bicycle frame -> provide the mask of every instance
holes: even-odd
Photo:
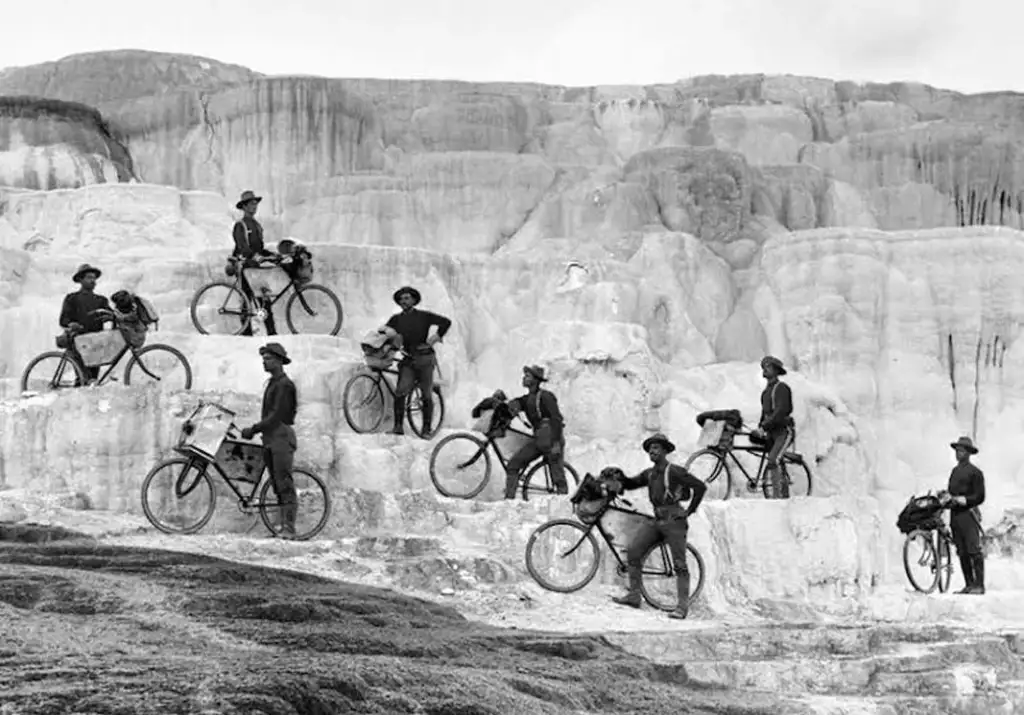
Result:
[[[125,345],[110,363],[95,367],[100,368],[106,367],[106,371],[100,372],[99,369],[95,382],[97,386],[103,385],[110,377],[120,362],[128,353],[132,353],[141,369],[151,378],[158,380],[161,379],[148,370],[142,360],[138,358],[137,349],[128,342],[128,337],[122,328],[117,327],[125,341]],[[84,372],[89,368],[80,361],[72,350],[64,349],[62,355],[62,362],[58,365],[55,375],[55,382],[59,377],[66,362],[75,362]]]
[[[180,498],[186,496],[192,489],[181,491],[181,482],[191,467],[195,467],[201,474],[208,471],[212,467],[215,472],[229,487],[236,496],[240,509],[247,511],[258,508],[260,504],[256,499],[259,490],[269,472],[266,463],[262,465],[259,477],[252,485],[251,492],[247,496],[236,486],[235,482],[249,483],[250,480],[233,479],[227,476],[218,462],[201,457],[187,449],[175,445],[172,450],[189,460],[174,489]],[[226,438],[223,444],[230,445],[239,445],[252,446],[251,442]],[[199,484],[197,479],[194,484]]]
[[[592,530],[596,528],[616,561],[618,573],[622,575],[626,573],[628,565],[613,545],[614,539],[607,531],[602,522],[604,516],[610,511],[653,519],[651,515],[645,514],[632,507],[632,503],[624,499],[620,499],[622,506],[612,502],[604,507],[591,524],[584,524],[587,528],[580,540],[561,556],[567,557],[577,550],[588,538]],[[642,570],[643,575],[674,575],[674,566],[666,544],[663,541],[660,545],[665,571],[656,571]]]
[[[747,482],[749,488],[754,489],[763,482],[766,470],[768,449],[757,445],[738,445],[726,450],[720,448],[716,446],[710,446],[706,448],[721,457],[723,467],[728,468],[727,459],[731,459],[734,465],[740,470]],[[756,476],[752,477],[733,452],[737,451],[760,456]],[[784,452],[780,459],[780,465],[789,463],[798,464],[804,463],[802,457],[792,452]],[[745,436],[749,433],[737,432],[737,436]],[[717,476],[712,481],[717,480]]]

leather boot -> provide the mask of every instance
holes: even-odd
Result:
[[[964,588],[955,593],[959,595],[968,594],[972,592],[974,581],[973,564],[970,556],[966,554],[958,554],[958,557],[965,583]]]
[[[635,608],[640,608],[642,604],[641,587],[641,573],[639,568],[630,567],[628,570],[628,586],[627,591],[624,595],[612,598],[613,602],[618,605],[629,606]]]
[[[297,504],[293,502],[291,503],[283,504],[281,509],[282,513],[282,528],[281,535],[286,538],[294,537],[296,533],[295,524],[297,516]]]
[[[975,595],[985,595],[984,555],[973,555],[971,558],[973,569],[973,576],[972,583],[967,593]]]
[[[396,397],[394,401],[394,425],[392,433],[398,435],[404,435],[405,400],[405,398],[400,398]]]
[[[508,500],[516,498],[516,492],[519,482],[518,473],[506,472],[506,481],[505,486],[504,499]]]
[[[668,617],[674,619],[686,619],[688,615],[690,584],[690,579],[689,572],[685,574],[677,574],[677,597],[678,603],[676,609],[669,613]]]
[[[432,398],[428,403],[425,397],[421,409],[421,413],[423,421],[423,425],[422,429],[424,438],[429,438],[433,432],[432,427],[433,402]]]

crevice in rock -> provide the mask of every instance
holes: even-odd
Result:
[[[953,410],[956,411],[957,407],[957,390],[955,374],[954,347],[952,334],[947,334],[947,350],[948,370],[952,391]]]
[[[985,225],[1020,226],[1021,211],[1024,206],[1024,194],[1015,197],[1012,191],[1000,185],[998,178],[987,196],[979,187],[967,187],[954,183],[951,197],[957,226],[980,226]]]
[[[552,195],[560,184],[563,177],[566,173],[564,169],[556,167],[554,175],[552,180],[539,197],[535,204],[529,209],[525,211],[523,217],[516,227],[509,231],[501,231],[499,238],[491,253],[493,255],[513,241],[521,230],[527,225],[537,210],[541,208]]]
[[[201,92],[198,97],[201,109],[203,123],[206,129],[208,150],[206,161],[209,162],[213,161],[215,150],[216,132],[214,122],[211,120],[209,110],[209,96],[206,92]]]
[[[976,441],[977,437],[979,410],[981,399],[980,386],[981,361],[983,340],[979,334],[976,349],[974,385],[974,403],[972,417],[972,426],[971,437]]]

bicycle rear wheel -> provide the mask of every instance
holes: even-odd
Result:
[[[523,478],[521,490],[523,501],[528,500],[528,492],[541,492],[549,494],[556,493],[550,474],[550,468],[545,460],[540,459],[528,470]],[[568,493],[573,494],[578,488],[580,481],[577,471],[568,462],[563,462],[564,471],[568,488]]]
[[[125,386],[131,386],[133,379],[136,385],[155,384],[166,390],[189,390],[192,385],[192,370],[187,358],[177,349],[167,345],[153,344],[137,350],[132,356],[125,369],[124,382]]]
[[[414,433],[424,439],[430,440],[440,430],[445,414],[445,407],[444,398],[439,386],[434,385],[432,390],[433,398],[433,410],[431,418],[432,424],[428,430],[424,424],[422,391],[419,386],[415,387],[408,400],[406,416]]]
[[[641,595],[653,607],[665,611],[675,610],[678,605],[678,595],[676,574],[669,547],[662,542],[651,547],[644,556],[641,568],[642,577],[641,586]],[[692,605],[702,592],[705,581],[705,565],[701,554],[691,543],[687,543],[687,566],[690,574],[689,595],[689,605]]]
[[[917,530],[908,534],[905,540],[903,548],[903,561],[906,574],[913,588],[921,593],[928,594],[934,591],[939,583],[940,564],[935,546],[935,540],[932,532]]]
[[[952,565],[950,543],[944,536],[936,532],[935,540],[937,544],[937,586],[940,593],[944,593],[948,592],[952,578]]]
[[[319,284],[310,283],[302,285],[293,282],[294,289],[286,304],[285,315],[287,327],[294,334],[315,334],[336,336],[340,331],[343,321],[343,313],[341,303],[337,296],[328,288]]]
[[[173,458],[158,463],[145,478],[141,490],[143,512],[151,524],[161,532],[169,534],[194,534],[203,528],[213,516],[216,505],[216,492],[207,471],[208,463],[199,459]]]
[[[385,398],[380,383],[383,378],[379,373],[370,374],[360,373],[351,377],[346,384],[343,394],[343,410],[346,421],[352,430],[359,434],[365,434],[373,432],[379,428],[385,416]]]
[[[780,469],[782,480],[780,498],[785,499],[795,497],[810,496],[812,491],[812,476],[809,468],[801,458],[784,455],[780,463]],[[762,491],[765,498],[770,500],[772,492],[772,486],[769,474],[765,468],[763,476]]]
[[[731,472],[725,455],[717,451],[709,449],[702,449],[691,455],[683,466],[688,471],[707,485],[708,489],[705,495],[705,499],[716,499],[727,500],[731,495],[732,489]]]
[[[33,358],[26,367],[21,378],[21,391],[41,393],[84,386],[87,381],[86,375],[79,363],[65,352],[47,351]]]
[[[309,540],[321,532],[326,525],[330,516],[332,503],[326,485],[319,477],[304,469],[293,469],[292,475],[296,493],[296,505],[295,536],[284,537],[282,533],[283,506],[273,488],[273,478],[267,479],[260,491],[258,506],[261,519],[269,531],[276,536],[300,541]]]
[[[491,470],[491,460],[488,450],[488,443],[467,432],[447,436],[436,445],[431,454],[429,466],[431,480],[437,490],[445,497],[465,499],[473,498],[482,492],[490,478]]]
[[[556,519],[541,525],[531,535],[526,546],[525,557],[527,569],[533,579],[546,590],[561,593],[570,593],[580,590],[592,581],[599,571],[601,554],[598,542],[589,529],[572,519]]]

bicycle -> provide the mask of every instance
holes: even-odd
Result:
[[[639,519],[650,520],[654,517],[641,512],[628,500],[620,496],[601,499],[602,503],[584,513],[579,502],[574,503],[574,518],[560,518],[546,522],[533,531],[526,545],[525,558],[527,569],[533,579],[546,590],[561,593],[571,593],[581,590],[595,578],[601,566],[602,551],[592,531],[596,528],[617,563],[616,573],[621,577],[627,576],[627,564],[616,545],[614,536],[604,522],[611,514],[632,521]],[[678,604],[675,570],[669,547],[664,541],[650,547],[641,561],[641,594],[645,601],[653,607],[663,611],[674,611]],[[557,557],[557,567],[566,566],[571,568],[581,562],[585,564],[582,577],[567,584],[556,583],[548,576],[541,573],[542,554],[554,552]],[[693,603],[701,594],[705,584],[705,563],[699,551],[688,541],[687,546],[687,564],[691,575],[689,603]],[[577,493],[583,492],[597,482],[589,473]],[[553,537],[553,545],[547,549],[541,539]],[[568,530],[562,538],[558,538],[557,530]]]
[[[297,306],[301,306],[304,314],[313,318],[326,315],[326,335],[337,335],[342,328],[343,316],[341,301],[327,286],[301,280],[295,276],[282,271],[288,279],[288,283],[276,295],[259,298],[260,303],[254,303],[242,288],[243,274],[246,270],[270,270],[252,267],[238,269],[233,282],[215,281],[201,287],[193,297],[190,307],[192,324],[201,335],[214,334],[238,335],[251,325],[253,318],[264,320],[268,311],[288,294],[285,310],[286,325],[292,334],[315,333],[315,330],[304,330],[297,326],[303,316]],[[212,298],[213,308],[201,308],[200,304],[208,293]],[[266,259],[261,265],[280,264],[281,257]],[[310,301],[323,303],[320,313],[310,306]],[[204,326],[201,315],[210,317],[210,326]],[[222,318],[223,322],[217,326],[215,321]],[[333,311],[333,320],[326,312]]]
[[[938,589],[940,593],[947,593],[952,579],[953,565],[951,556],[953,547],[953,537],[950,529],[941,516],[941,511],[949,507],[942,505],[939,497],[928,494],[919,498],[912,498],[911,502],[919,502],[923,508],[932,510],[932,514],[917,523],[906,526],[906,535],[903,547],[903,561],[905,572],[912,587],[920,593],[929,594]],[[914,564],[927,569],[927,575],[919,579],[911,569]],[[920,555],[915,558],[912,554],[919,547]]]
[[[489,482],[492,465],[488,447],[493,451],[504,471],[508,469],[508,459],[502,452],[496,441],[510,432],[533,440],[533,434],[511,426],[511,419],[502,421],[487,432],[484,441],[472,432],[457,432],[443,438],[433,449],[429,465],[431,481],[440,494],[448,498],[472,499],[481,493]],[[475,464],[483,457],[483,474],[475,479],[472,486],[466,491],[459,492],[457,487],[450,487],[441,481],[442,470],[438,468],[438,459],[443,449],[455,453],[460,442],[473,451],[467,459],[459,461],[454,469],[458,473]],[[530,492],[555,493],[547,458],[542,455],[531,461],[519,479],[523,501],[528,501]],[[563,462],[564,471],[572,489],[578,487],[580,481],[577,471],[567,462]],[[533,481],[543,468],[544,486],[532,485]]]
[[[62,350],[43,352],[28,363],[21,377],[21,391],[35,393],[53,391],[65,388],[76,388],[91,384],[98,386],[118,379],[111,374],[126,354],[131,353],[131,357],[125,367],[123,379],[124,386],[131,386],[133,378],[138,383],[147,376],[160,384],[176,373],[183,378],[177,389],[189,390],[192,385],[192,371],[189,361],[178,349],[165,344],[153,344],[137,347],[131,343],[121,321],[113,311],[98,309],[90,313],[113,323],[114,330],[95,333],[77,334],[69,328],[56,338],[56,346]],[[98,355],[99,364],[86,366],[78,351],[73,348],[76,337],[94,336],[104,341],[100,348],[103,352]],[[51,372],[49,367],[38,370],[39,375],[53,374],[53,378],[35,377],[33,372],[49,361],[57,361]],[[107,368],[93,380],[87,375],[86,367]]]
[[[178,442],[172,449],[180,455],[160,462],[152,468],[144,480],[141,490],[143,512],[149,522],[163,534],[196,534],[211,520],[216,508],[217,493],[211,477],[219,476],[234,494],[240,512],[249,515],[257,511],[265,527],[275,536],[282,536],[280,524],[272,516],[283,508],[273,490],[273,484],[263,458],[263,446],[256,442],[240,439],[234,420],[223,426],[223,420],[236,414],[215,403],[201,402],[183,424]],[[329,493],[322,479],[306,469],[294,468],[292,472],[297,498],[296,533],[283,538],[302,541],[311,539],[323,530],[330,516],[332,504]],[[173,514],[166,519],[156,515],[156,504],[170,505]],[[172,470],[166,485],[157,483],[157,477],[165,470]],[[247,495],[239,484],[252,484]],[[217,422],[208,428],[203,422]],[[185,503],[190,496],[197,499]],[[177,467],[181,472],[172,474]]]
[[[707,498],[713,498],[711,486],[724,483],[724,493],[720,498],[726,501],[732,494],[732,471],[728,462],[730,458],[743,475],[749,492],[753,492],[760,488],[766,500],[772,498],[772,485],[766,474],[768,446],[752,442],[748,445],[735,445],[732,440],[736,436],[745,436],[750,439],[752,431],[742,429],[743,423],[737,411],[727,411],[735,414],[725,422],[721,436],[716,443],[707,446],[692,454],[683,466],[709,486]],[[793,496],[810,496],[812,492],[812,474],[801,453],[788,451],[782,454],[779,463],[780,476],[784,495],[780,498],[789,498]],[[756,473],[753,478],[736,456],[736,451],[761,456]],[[806,481],[806,490],[799,488],[800,481]],[[698,424],[704,425],[699,414]],[[724,472],[724,480],[720,480]],[[802,479],[796,473],[802,474]]]
[[[366,365],[363,372],[358,372],[347,381],[343,394],[343,410],[346,421],[352,430],[358,434],[374,433],[379,428],[386,415],[385,389],[390,396],[392,405],[395,405],[398,372],[396,368],[379,365]],[[418,384],[406,399],[406,419],[416,435],[424,439],[431,439],[440,429],[445,416],[445,402],[440,386],[435,383],[433,387],[434,407],[430,429],[423,423],[422,410],[422,392]],[[395,386],[391,384],[385,375],[395,376]],[[363,414],[369,415],[365,424],[358,421]]]

